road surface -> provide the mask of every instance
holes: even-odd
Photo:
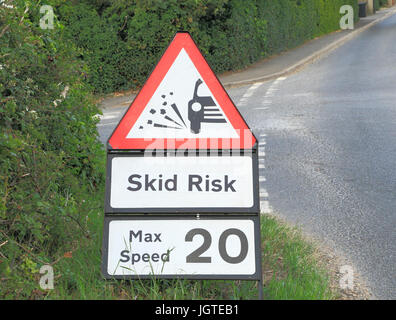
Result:
[[[383,299],[396,299],[396,14],[364,32],[330,54],[295,74],[269,82],[228,90],[229,94],[260,141],[260,180],[262,211],[278,213],[289,222],[301,226],[303,230],[319,238],[350,259],[354,267],[365,279],[375,297]],[[101,140],[105,141],[125,110],[125,106],[107,109],[99,126]]]

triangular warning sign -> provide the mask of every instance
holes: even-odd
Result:
[[[251,149],[257,141],[216,76],[207,63],[189,34],[185,32],[178,32],[143,87],[108,140],[108,148],[121,150],[144,149]]]

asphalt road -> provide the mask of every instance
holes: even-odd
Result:
[[[320,239],[350,259],[356,271],[362,275],[376,298],[396,300],[396,14],[364,32],[327,56],[291,76],[273,81],[229,90],[229,94],[260,141],[260,184],[263,204],[262,211],[278,213],[289,222],[299,225],[302,229]],[[101,140],[105,141],[125,110],[125,105],[106,110],[99,128]]]

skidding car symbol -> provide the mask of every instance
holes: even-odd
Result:
[[[190,122],[190,128],[192,133],[196,134],[200,133],[201,129],[201,123],[224,123],[228,122],[223,118],[223,115],[220,111],[212,97],[208,96],[198,96],[198,87],[204,82],[200,79],[198,79],[195,84],[193,99],[188,102],[188,118]]]

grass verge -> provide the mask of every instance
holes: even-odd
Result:
[[[46,291],[37,289],[35,298],[45,299],[176,299],[257,299],[257,282],[241,281],[222,281],[163,280],[109,281],[103,280],[100,272],[103,217],[102,211],[94,210],[89,215],[90,238],[81,240],[78,248],[72,252],[68,252],[54,265],[55,281],[54,290]],[[315,257],[315,247],[303,239],[299,231],[283,224],[273,217],[263,216],[261,220],[262,248],[263,255],[264,299],[332,299],[336,297],[330,289],[328,272],[320,266],[320,262]]]
[[[85,236],[75,240],[72,244],[65,244],[63,250],[59,247],[59,258],[52,263],[55,278],[53,290],[41,290],[39,284],[39,280],[41,276],[38,272],[41,263],[35,264],[34,271],[27,277],[23,278],[10,275],[0,279],[0,296],[4,299],[127,299],[140,299],[257,299],[257,282],[213,280],[207,281],[177,280],[140,280],[130,281],[104,280],[100,272],[103,219],[103,212],[102,208],[104,189],[89,200],[89,204],[86,208],[87,220]],[[263,275],[264,281],[263,291],[265,299],[332,299],[336,297],[330,288],[330,280],[329,273],[321,264],[315,253],[315,246],[304,239],[298,229],[287,226],[273,217],[262,215],[261,222]]]

